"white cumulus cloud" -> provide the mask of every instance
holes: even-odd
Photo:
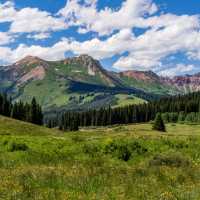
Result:
[[[99,35],[104,35],[111,34],[114,30],[118,30],[126,28],[146,26],[144,22],[141,25],[140,21],[144,21],[144,15],[151,15],[157,11],[157,6],[150,0],[127,0],[123,2],[120,9],[116,10],[107,7],[98,11],[97,8],[97,1],[88,1],[84,4],[79,0],[68,0],[66,6],[57,13],[64,16],[67,22],[72,26],[82,26],[81,30],[85,32],[93,31],[99,33]]]
[[[64,59],[66,52],[70,51],[76,54],[88,54],[97,59],[104,59],[119,56],[118,60],[112,66],[119,70],[154,70],[161,69],[160,74],[167,74],[164,64],[166,59],[175,55],[178,53],[182,54],[187,58],[189,62],[200,61],[200,13],[196,15],[179,15],[168,13],[163,14],[153,0],[124,0],[120,7],[116,9],[107,7],[100,9],[98,7],[99,0],[68,0],[65,6],[55,15],[46,11],[43,11],[38,8],[28,8],[17,9],[14,4],[9,1],[3,4],[0,3],[0,22],[10,22],[10,26],[8,32],[0,32],[0,51],[1,49],[0,59],[1,63],[10,63],[22,58],[27,55],[39,56],[44,59],[51,60]],[[18,37],[21,33],[25,33],[28,39],[39,40],[44,40],[50,37],[52,32],[69,29],[76,26],[78,34],[85,34],[91,31],[90,39],[79,41],[77,37],[72,39],[66,36],[63,38],[56,38],[57,42],[51,46],[47,46],[33,45],[29,46],[25,43],[19,43],[15,49],[10,48],[8,44]],[[177,73],[189,73],[194,70],[193,64],[186,65],[181,63],[170,68],[168,74],[172,76]],[[144,29],[139,35],[135,32],[139,28]]]
[[[189,73],[192,73],[194,71],[196,67],[193,65],[178,64],[174,67],[172,67],[161,71],[158,73],[162,76],[166,76],[173,77],[177,75],[177,74],[182,75]]]

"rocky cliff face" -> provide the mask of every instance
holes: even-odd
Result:
[[[120,75],[122,77],[128,77],[130,81],[130,79],[131,79],[142,82],[148,86],[148,84],[156,84],[159,86],[160,84],[160,86],[169,88],[169,92],[170,92],[170,88],[176,93],[182,94],[183,93],[188,93],[193,92],[200,91],[200,73],[192,75],[179,76],[173,77],[161,77],[154,73],[155,72],[147,71],[123,71],[125,72],[121,72]],[[165,90],[162,91],[166,92]]]
[[[102,67],[99,61],[94,59],[90,56],[86,55],[79,55],[81,56],[70,58],[68,58],[63,61],[62,62],[66,65],[78,65],[85,68],[87,70],[87,74],[90,76],[94,76],[92,77],[99,76],[100,78],[100,79],[104,80],[105,84],[108,86],[114,87],[115,86],[120,86],[121,84],[120,80],[118,80],[116,76],[114,74],[110,73]]]
[[[62,62],[66,65],[78,65],[76,64],[83,66],[81,67],[85,67],[87,70],[89,75],[94,76],[97,74],[95,73],[102,71],[101,65],[100,65],[99,61],[95,60],[91,57],[87,55],[82,55],[80,56],[66,59]]]
[[[46,61],[39,58],[38,57],[28,56],[15,63],[11,65],[0,68],[0,81],[9,81],[16,82],[18,85],[31,80],[42,80],[45,76],[46,72],[55,66],[57,66],[55,69],[55,75],[58,74],[59,69],[60,65],[64,65],[66,69],[70,68],[65,74],[61,74],[65,77],[67,77],[72,80],[76,80],[86,82],[92,79],[92,83],[95,84],[95,79],[99,81],[103,84],[111,87],[120,86],[120,82],[114,74],[110,73],[104,69],[102,67],[99,61],[94,59],[87,55],[79,55],[81,56],[66,59],[61,61],[51,62]],[[99,84],[98,81],[96,84]],[[86,75],[85,73],[86,70]]]
[[[6,81],[13,82],[13,84],[19,85],[23,84],[28,81],[33,80],[42,80],[45,76],[45,68],[48,68],[48,63],[45,61],[37,57],[28,56],[23,59],[17,62],[12,65],[7,66],[3,67],[0,68],[0,82],[4,82]]]
[[[178,76],[172,78],[164,77],[162,79],[163,83],[170,85],[176,86],[177,88],[185,93],[200,91],[200,73],[192,75]]]

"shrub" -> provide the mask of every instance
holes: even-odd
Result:
[[[129,160],[131,156],[131,152],[127,145],[126,144],[122,144],[124,145],[119,146],[117,150],[117,154],[118,158],[124,161],[128,161]]]
[[[4,140],[3,143],[4,146],[8,144],[8,140]]]
[[[100,152],[101,149],[100,148],[97,144],[89,143],[91,144],[85,144],[83,147],[83,152],[87,154],[88,154],[93,157],[99,152]]]
[[[24,143],[11,142],[10,144],[9,142],[8,149],[9,152],[20,151],[27,151],[29,149],[27,145]]]
[[[111,154],[115,156],[119,159],[121,160],[128,161],[130,158],[132,154],[131,151],[130,145],[128,143],[124,142],[123,142],[114,141],[109,144],[105,146],[104,152],[107,154]]]
[[[136,152],[138,155],[141,155],[147,152],[148,150],[148,149],[142,146],[139,142],[135,141],[129,144],[129,145],[132,151]]]
[[[147,152],[148,150],[148,149],[142,146],[138,141],[134,141],[122,140],[123,141],[117,140],[115,140],[107,144],[106,145],[104,148],[104,153],[109,154],[111,154],[121,160],[126,161],[130,160],[130,159],[133,155],[133,154],[137,155],[141,155]]]
[[[116,152],[116,151],[118,147],[117,143],[114,141],[111,142],[105,146],[104,152],[107,154],[111,154],[115,152]]]
[[[186,158],[179,154],[173,154],[165,155],[162,154],[154,156],[152,160],[149,161],[149,165],[152,166],[161,166],[178,167],[186,167],[190,165],[190,161]]]

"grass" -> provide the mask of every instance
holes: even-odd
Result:
[[[126,85],[130,87],[131,86],[136,88],[143,89],[144,91],[160,95],[173,94],[178,94],[179,90],[178,92],[177,88],[168,86],[160,83],[158,82],[147,82],[140,80],[138,80],[126,77],[122,77],[122,79]]]
[[[100,94],[96,91],[93,96],[88,97],[86,92],[82,91],[77,92],[69,90],[70,86],[70,81],[71,79],[75,81],[91,84],[103,86],[114,86],[114,83],[109,79],[101,72],[96,72],[95,76],[89,75],[87,67],[82,66],[78,63],[76,64],[68,65],[61,62],[55,62],[49,63],[49,67],[45,72],[45,76],[43,80],[38,80],[30,81],[15,88],[18,92],[17,99],[15,100],[21,100],[25,102],[31,102],[33,96],[36,97],[37,101],[41,104],[44,110],[48,110],[51,108],[60,108],[64,106],[68,108],[68,109],[73,107],[78,108],[83,107],[85,103],[88,108],[88,102],[96,103],[95,102],[94,98]],[[116,106],[121,106],[139,102],[139,103],[144,102],[143,100],[135,97],[132,100],[133,96],[126,95],[120,94],[116,96]],[[78,98],[83,95],[87,96],[83,102],[71,102],[70,98],[74,96]],[[29,71],[35,67],[35,64],[31,65],[24,65],[22,70]],[[7,82],[3,83],[2,81],[0,89],[10,86],[11,83]],[[110,95],[114,98],[114,95]],[[105,101],[107,101],[106,98],[105,96]]]
[[[49,129],[10,119],[4,117],[0,117],[0,199],[4,200],[17,199],[23,200],[31,199],[74,200],[107,199],[160,200],[198,200],[200,195],[200,125],[174,124],[167,124],[167,133],[160,133],[152,130],[152,124],[141,124],[122,126],[116,126],[82,129],[78,132],[72,133],[68,132],[64,133],[53,129]]]
[[[130,105],[137,104],[141,104],[146,102],[146,101],[133,95],[120,94],[116,94],[118,95],[115,95],[115,97],[117,100],[114,106],[112,107],[118,107]]]

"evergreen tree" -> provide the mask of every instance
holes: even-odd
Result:
[[[41,107],[36,101],[34,97],[31,104],[26,103],[25,104],[21,101],[13,103],[12,102],[11,98],[7,98],[9,97],[5,94],[0,94],[0,115],[2,115],[20,120],[34,123],[40,125],[44,124],[43,123],[43,115]]]
[[[153,126],[153,130],[162,131],[162,132],[166,132],[166,130],[164,122],[162,118],[161,113],[158,113],[156,116]]]
[[[70,121],[69,130],[72,131],[78,131],[79,130],[78,119],[76,115],[75,115],[71,117]]]
[[[178,122],[182,122],[185,121],[185,114],[182,110],[182,112],[180,112],[178,118]]]
[[[37,121],[37,103],[35,98],[33,98],[31,104],[31,121],[32,123],[36,123]]]
[[[41,107],[37,103],[35,98],[33,98],[31,103],[30,116],[30,122],[35,124],[42,125],[43,121],[43,116]]]
[[[54,126],[58,126],[65,130],[70,130],[70,126],[74,123],[72,119],[76,115],[78,126],[103,126],[117,124],[137,123],[146,122],[155,119],[156,113],[163,113],[163,120],[167,122],[172,122],[176,123],[178,121],[185,121],[186,116],[189,115],[186,120],[192,122],[200,121],[200,114],[196,112],[198,112],[200,108],[200,92],[196,92],[198,93],[193,93],[181,96],[176,96],[164,98],[154,101],[147,103],[136,105],[131,105],[123,107],[111,108],[102,108],[98,110],[91,110],[76,112],[69,111],[63,114],[63,118],[62,119],[59,113],[54,120],[53,118]],[[193,114],[188,114],[192,112]],[[1,97],[0,100],[1,103]]]
[[[17,103],[15,103],[12,108],[11,114],[11,118],[18,119],[18,115],[19,115]]]

